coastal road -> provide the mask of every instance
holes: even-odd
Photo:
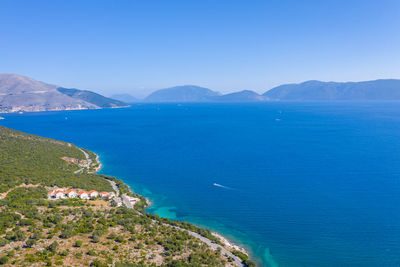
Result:
[[[86,167],[89,171],[90,166],[92,162],[92,160],[90,158],[88,153],[87,153],[82,149],[78,147],[79,150],[84,154],[87,161],[87,162],[86,166],[84,166],[80,169],[74,172],[75,174],[83,172],[83,171]]]
[[[209,239],[204,237],[197,233],[184,229],[174,226],[173,227],[175,228],[183,231],[187,231],[190,235],[200,240],[205,243],[211,247],[215,250],[219,248],[221,249],[221,252],[222,254],[232,258],[235,265],[240,267],[245,266],[242,262],[240,258],[234,255],[229,251],[222,246],[218,244],[217,244]]]
[[[118,187],[114,181],[106,179],[108,180],[111,185],[116,194],[116,196],[119,196],[120,192]]]
[[[133,205],[132,204],[129,200],[127,196],[127,195],[124,194],[120,197],[122,197],[122,201],[124,205],[130,209],[133,209]]]
[[[127,201],[130,206],[124,201],[128,199],[125,199],[123,194],[122,198],[122,200],[120,196],[119,198],[120,192],[120,191],[118,187],[114,181],[106,179],[108,180],[116,194],[117,195],[113,198],[114,200],[117,204],[119,206],[118,202],[119,203],[124,204],[129,208],[134,209],[129,201]]]
[[[164,223],[162,225],[174,228],[181,231],[186,231],[192,236],[207,244],[209,246],[215,250],[219,248],[220,248],[222,254],[232,258],[233,262],[236,266],[245,267],[240,258],[234,255],[229,251],[222,246],[218,244],[217,244],[209,239],[204,237],[199,234],[179,227]],[[122,195],[122,201],[125,206],[130,209],[133,209],[133,206],[128,199],[126,195]],[[116,193],[117,197],[120,193],[119,189],[118,187],[114,181],[108,180]],[[139,215],[143,215],[142,214],[138,212]],[[157,221],[152,220],[155,222]]]

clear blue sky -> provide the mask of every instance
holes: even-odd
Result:
[[[143,95],[154,89],[185,84],[194,84],[225,92],[246,89],[262,92],[276,85],[313,79],[328,81],[354,81],[384,78],[400,78],[400,0],[360,0],[319,0],[233,1],[214,0],[104,1],[81,1],[1,0],[0,5],[0,73],[18,73],[61,86],[92,90],[109,95],[116,92],[130,92],[136,95]]]

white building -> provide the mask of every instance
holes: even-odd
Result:
[[[122,206],[122,200],[118,197],[115,198],[114,199],[113,197],[112,202],[115,202],[117,206],[118,207]]]
[[[135,197],[126,196],[128,200],[132,205],[133,207],[139,200],[140,202],[140,199]]]
[[[77,197],[77,191],[73,189],[71,189],[65,192],[65,193],[68,197],[69,198],[73,198]]]
[[[88,195],[92,198],[98,197],[99,195],[99,193],[97,191],[93,190],[92,190],[88,192]]]
[[[57,199],[61,199],[65,198],[65,193],[62,191],[55,191],[53,196]]]
[[[78,197],[82,199],[89,199],[90,198],[87,192],[83,191],[82,191],[78,193]]]
[[[100,195],[101,198],[107,198],[111,197],[111,194],[108,192],[101,192]]]

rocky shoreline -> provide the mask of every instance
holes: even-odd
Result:
[[[237,245],[231,241],[230,242],[227,238],[220,234],[215,232],[212,232],[212,235],[216,237],[221,242],[222,246],[228,250],[229,251],[238,251],[248,256],[249,258],[249,254],[244,248]],[[99,155],[93,152],[96,156],[96,162],[98,165],[99,167],[92,173],[97,173],[102,167],[103,166],[100,160],[100,159]],[[150,207],[152,205],[151,201],[147,198],[145,198],[146,202],[146,208]],[[129,189],[132,193],[132,191],[129,185],[126,185]],[[243,264],[243,266],[247,266],[245,265]]]
[[[237,245],[231,241],[230,241],[225,237],[218,233],[214,232],[212,234],[220,240],[222,244],[227,247],[232,249],[237,250],[247,255],[248,255],[248,253],[244,248]]]

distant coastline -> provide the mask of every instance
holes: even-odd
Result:
[[[90,110],[111,109],[128,108],[132,106],[130,105],[125,105],[127,106],[111,107],[92,107],[88,108],[84,107],[76,107],[56,108],[52,109],[40,108],[27,108],[29,109],[21,108],[14,108],[10,110],[8,109],[0,110],[0,114],[14,114],[23,113],[44,112],[48,112],[69,111],[77,111]]]

